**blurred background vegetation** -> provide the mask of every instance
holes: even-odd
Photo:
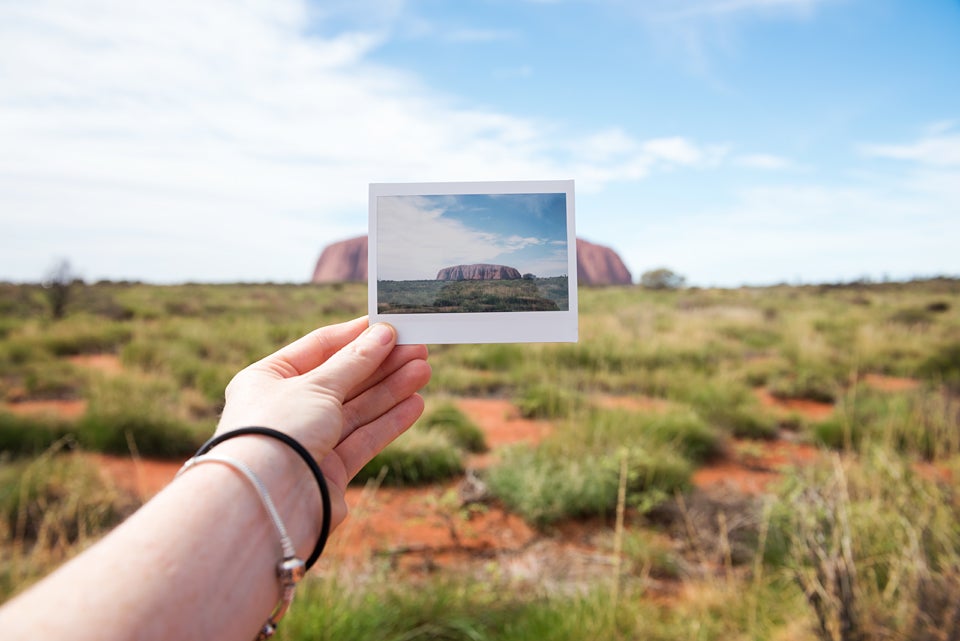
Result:
[[[509,447],[482,476],[491,498],[544,533],[580,519],[599,519],[614,537],[609,580],[572,591],[514,586],[492,572],[483,579],[444,575],[420,580],[419,590],[386,578],[390,568],[371,569],[373,579],[344,584],[344,577],[320,576],[306,583],[280,633],[288,639],[730,639],[960,639],[960,309],[960,282],[946,279],[898,283],[698,290],[660,279],[648,286],[580,290],[580,341],[576,344],[447,345],[431,347],[433,378],[425,392],[427,411],[417,425],[366,467],[357,480],[398,485],[428,484],[463,477],[467,453],[487,450],[483,434],[452,400],[462,397],[508,398],[524,416],[549,420],[555,428],[542,443]],[[84,451],[175,459],[187,457],[212,431],[222,406],[223,388],[237,370],[313,328],[366,313],[364,285],[150,285],[76,282],[63,301],[42,285],[0,284],[0,596],[5,599],[96,539],[137,507],[138,499],[107,483]],[[692,474],[704,465],[777,439],[820,447],[819,459],[791,473],[768,495],[708,503],[692,490]],[[826,417],[770,411],[757,390],[776,398],[832,404]],[[76,415],[15,412],[16,405],[37,400],[77,401]],[[651,576],[684,583],[684,599],[646,598]],[[109,354],[119,359],[120,375],[83,366],[82,357]],[[612,407],[600,399],[612,397],[658,402],[658,412]],[[866,382],[878,376],[908,381],[899,389],[881,389]]]

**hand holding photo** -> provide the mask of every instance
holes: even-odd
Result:
[[[514,181],[504,182],[371,184],[369,210],[369,322],[386,321],[397,327],[400,343],[573,342],[577,340],[577,284],[573,181]]]

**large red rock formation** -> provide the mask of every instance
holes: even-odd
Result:
[[[328,245],[322,252],[316,264],[311,282],[316,283],[347,282],[366,282],[368,270],[368,238],[364,235]]]
[[[577,271],[578,285],[590,286],[611,285],[628,285],[632,283],[632,276],[616,252],[610,248],[593,243],[577,238]]]
[[[472,264],[470,265],[460,265],[443,268],[438,272],[436,280],[445,281],[484,280],[510,280],[521,279],[521,274],[517,269],[508,266],[491,264]]]
[[[367,236],[361,236],[327,245],[317,262],[311,281],[315,283],[346,282],[367,282]],[[611,248],[591,243],[577,238],[578,270],[578,281],[580,285],[591,286],[632,284],[632,277],[617,253]]]

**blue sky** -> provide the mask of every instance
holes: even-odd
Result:
[[[481,194],[398,196],[379,196],[377,208],[377,279],[382,280],[434,280],[441,269],[455,265],[481,263],[505,265],[541,277],[568,275],[566,193],[530,193],[526,194]]]
[[[162,3],[119,0],[0,2],[0,280],[36,281],[60,258],[67,258],[82,277],[152,281],[304,281],[324,244],[366,232],[367,186],[370,182],[574,179],[578,236],[615,248],[634,275],[665,265],[702,286],[960,275],[960,5],[954,0],[504,0],[450,2],[402,0],[247,0],[172,0]]]

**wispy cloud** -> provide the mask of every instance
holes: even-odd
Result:
[[[735,164],[746,168],[766,170],[779,170],[791,168],[795,164],[788,158],[771,154],[756,153],[752,154],[747,154],[737,155],[734,159]]]
[[[518,34],[505,30],[456,28],[445,32],[443,37],[446,41],[456,43],[484,43],[515,39]]]
[[[645,141],[621,132],[564,132],[562,125],[470,106],[429,88],[408,72],[369,63],[369,54],[382,44],[385,31],[375,28],[317,36],[314,22],[333,19],[330,8],[319,9],[298,0],[207,1],[172,0],[161,5],[104,0],[80,8],[66,0],[0,4],[0,213],[6,229],[0,243],[5,278],[30,279],[42,273],[51,256],[68,255],[92,277],[141,277],[167,281],[190,279],[301,279],[324,243],[363,231],[367,183],[376,181],[483,180],[577,177],[579,188],[598,191],[611,182],[639,180],[661,167],[706,165],[717,154],[706,144],[684,137]],[[138,237],[145,240],[140,251],[128,251]]]
[[[549,239],[511,234],[500,234],[472,227],[456,219],[444,216],[446,210],[437,200],[417,197],[380,197],[377,232],[382,240],[377,243],[377,277],[382,280],[433,280],[441,268],[461,264],[490,263],[507,263],[525,272],[532,272],[540,275],[566,273],[566,245],[555,245],[546,252],[536,252],[536,261],[517,263],[517,258],[527,249],[550,245]]]
[[[707,17],[721,17],[792,14],[808,15],[819,6],[831,0],[679,0],[667,2],[655,2],[650,4],[658,8],[651,14],[660,19],[673,20],[689,20]]]
[[[646,28],[651,40],[664,55],[675,59],[688,71],[704,78],[719,89],[727,90],[726,83],[717,71],[719,60],[736,56],[739,50],[742,32],[760,21],[807,20],[813,17],[825,6],[838,0],[654,0],[632,3],[610,0],[622,11],[630,15]]]
[[[806,182],[750,186],[739,190],[731,203],[672,212],[670,218],[647,226],[641,232],[622,232],[625,259],[637,273],[665,263],[700,284],[735,285],[745,282],[761,284],[784,281],[819,282],[849,280],[864,276],[904,278],[944,274],[960,276],[960,254],[956,250],[956,239],[960,237],[960,159],[957,155],[958,143],[950,128],[939,127],[937,136],[925,135],[914,141],[897,144],[875,143],[859,147],[866,157],[896,161],[899,168],[892,173],[875,164],[860,168],[855,176],[842,186]],[[736,161],[753,156],[778,169],[781,159],[768,162],[762,154],[736,156]]]
[[[914,161],[925,165],[943,167],[960,167],[960,133],[952,133],[953,123],[938,123],[933,129],[935,133],[916,141],[904,144],[869,144],[861,147],[861,151],[867,156],[899,160]]]

